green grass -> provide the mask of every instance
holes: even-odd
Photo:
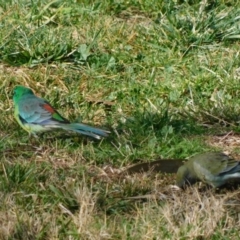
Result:
[[[0,199],[0,239],[194,239],[204,237],[208,239],[230,239],[238,236],[238,231],[232,227],[239,224],[237,218],[239,210],[226,207],[229,199],[239,200],[238,192],[219,193],[198,191],[194,187],[185,192],[176,193],[168,187],[175,182],[173,177],[160,174],[140,174],[123,178],[117,176],[119,169],[140,161],[152,161],[158,158],[186,158],[200,152],[211,150],[228,150],[239,157],[239,143],[232,148],[209,145],[209,138],[232,131],[235,135],[239,135],[239,114],[240,110],[239,89],[240,72],[239,45],[240,33],[239,24],[240,4],[225,0],[217,1],[139,1],[104,0],[100,1],[4,1],[0,5],[0,109],[2,114],[0,120]],[[79,121],[111,130],[110,138],[97,141],[73,134],[50,132],[36,139],[30,138],[26,132],[18,126],[13,116],[12,88],[19,84],[32,88],[37,95],[46,99],[71,121]],[[166,194],[167,199],[153,200],[133,200],[128,197],[156,193]],[[199,205],[204,206],[199,212]]]

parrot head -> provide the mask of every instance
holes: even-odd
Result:
[[[13,91],[13,98],[14,102],[17,102],[22,96],[27,95],[27,94],[32,95],[34,94],[32,90],[26,87],[19,85],[15,87]]]
[[[177,172],[176,181],[176,182],[179,187],[184,188],[184,187],[186,184],[188,177],[188,170],[186,166],[184,165],[180,167],[179,168]]]

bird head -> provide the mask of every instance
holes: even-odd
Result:
[[[25,95],[30,94],[30,95],[34,94],[32,90],[29,88],[19,85],[17,87],[16,85],[13,91],[13,98],[14,102],[18,101],[19,99],[20,98]]]
[[[177,186],[178,186],[182,188],[186,187],[184,186],[189,182],[188,175],[189,177],[189,172],[187,167],[188,166],[184,165],[180,167],[179,168],[177,172],[176,182]]]

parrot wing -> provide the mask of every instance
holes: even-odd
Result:
[[[226,162],[228,163],[226,164],[224,169],[219,173],[219,175],[224,174],[232,174],[240,171],[240,162],[234,159],[230,159]]]
[[[200,155],[194,160],[194,165],[195,171],[202,172],[200,171],[208,172],[209,174],[217,176],[218,175],[236,171],[236,168],[240,168],[239,162],[222,153],[208,153]],[[201,169],[201,170],[199,169],[200,167]]]
[[[35,96],[31,97],[28,96],[28,98],[24,98],[20,101],[19,102],[18,106],[19,114],[20,119],[25,122],[33,124],[48,124],[65,123],[69,123],[69,121],[60,115],[50,104],[50,103],[43,99],[39,98]]]

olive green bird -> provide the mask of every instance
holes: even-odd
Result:
[[[188,160],[185,164],[178,169],[177,174],[177,179],[176,179],[178,187],[184,187],[188,184],[193,184],[198,181],[204,182],[210,185],[215,188],[221,187],[223,185],[231,181],[240,180],[240,162],[233,159],[223,153],[217,152],[209,152],[200,154],[194,156]]]
[[[67,119],[60,115],[60,113],[52,107],[50,103],[44,99],[36,96],[31,89],[23,86],[16,86],[13,91],[14,93],[13,97],[14,107],[14,115],[16,119],[20,126],[30,134],[36,135],[36,133],[41,132],[49,131],[57,129],[61,129],[74,132],[92,137],[96,139],[101,139],[101,137],[107,137],[110,132],[99,128],[89,126],[85,124],[79,123],[70,123]]]

